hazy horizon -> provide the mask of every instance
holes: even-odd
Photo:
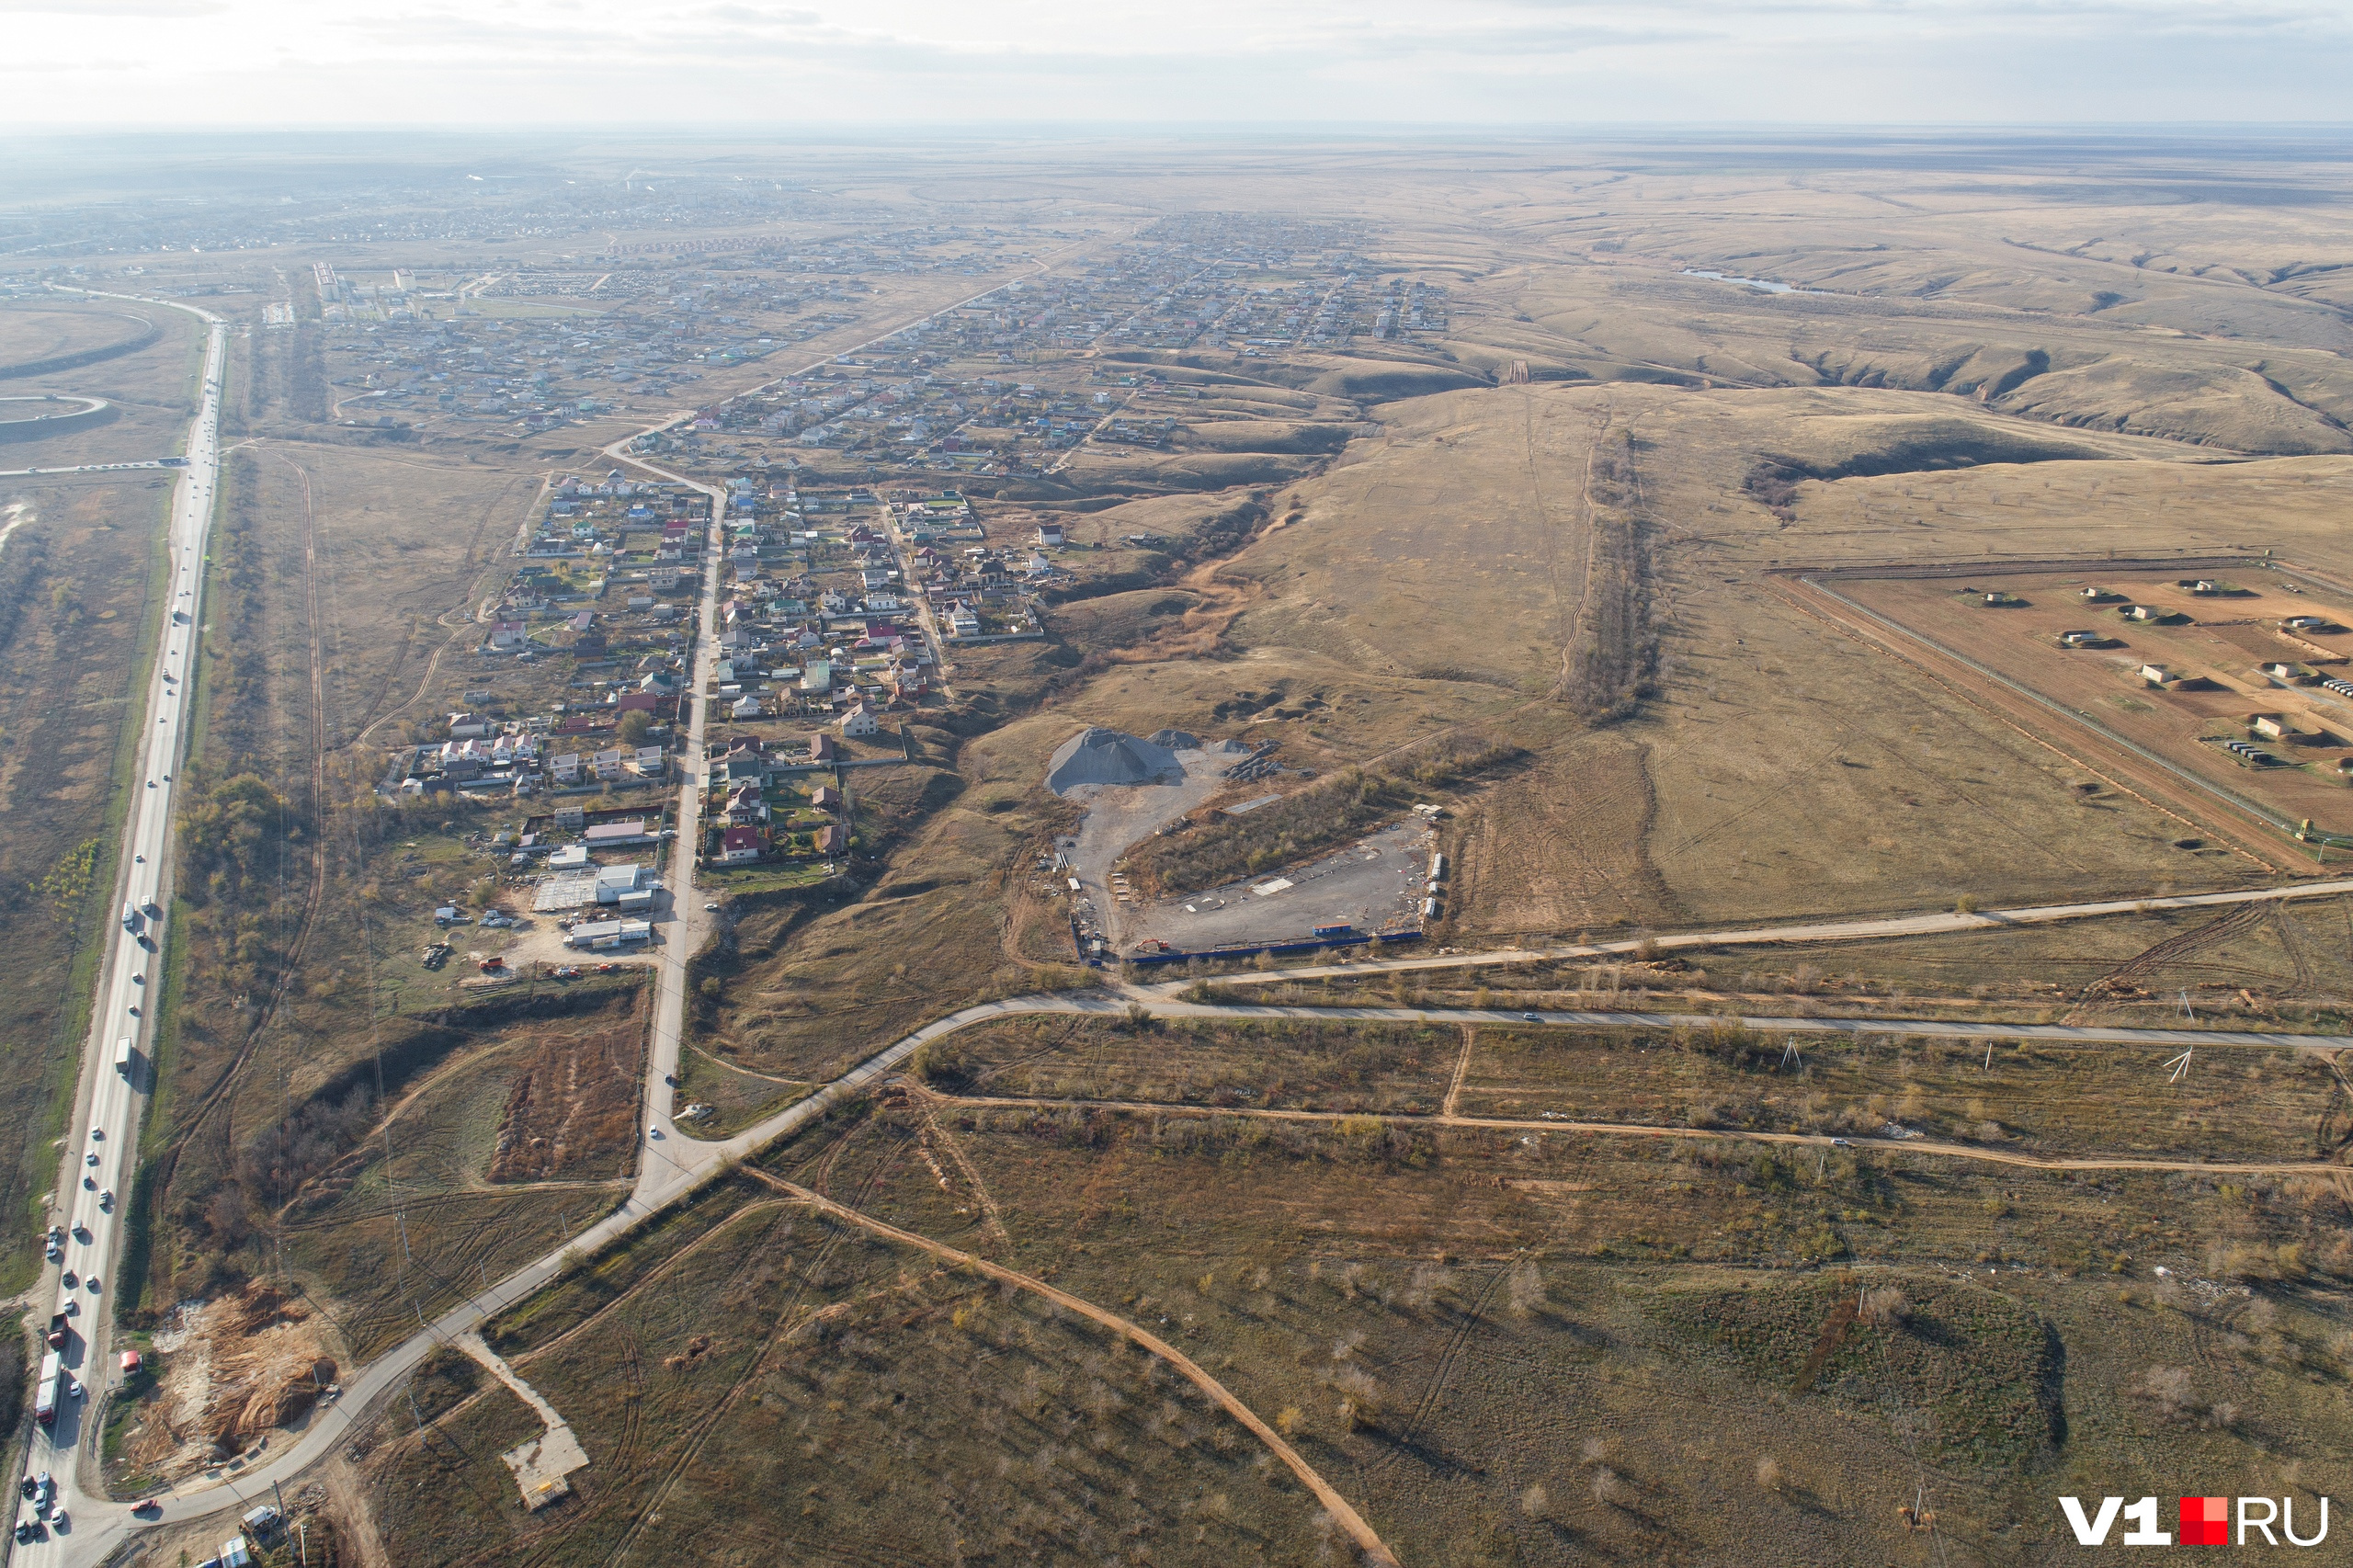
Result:
[[[1569,125],[1886,126],[2320,124],[2341,122],[2353,55],[2353,13],[2303,0],[2231,6],[2207,1],[1793,0],[1716,6],[1678,0],[1469,0],[1437,10],[1381,0],[1344,8],[1321,0],[1102,7],[1055,0],[949,6],[931,0],[773,6],[704,1],[631,6],[611,0],[499,0],[464,14],[436,0],[404,0],[353,15],[269,0],[0,0],[13,45],[0,72],[12,101],[0,117],[15,126],[187,128],[362,124],[373,127],[845,128],[1373,125],[1418,128]]]

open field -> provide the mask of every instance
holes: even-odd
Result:
[[[1836,589],[1951,652],[1998,672],[2066,709],[2096,715],[2097,723],[2289,824],[2310,818],[2323,833],[2353,829],[2353,805],[2340,761],[2353,753],[2353,705],[2317,683],[2341,676],[2345,633],[2313,627],[2283,631],[2290,619],[2339,626],[2353,614],[2317,583],[2310,589],[2267,564],[2211,568],[2215,591],[2201,595],[2173,573],[2102,573],[2097,566],[1987,576],[1987,584],[1840,577]],[[2066,649],[2059,638],[2069,630],[2097,633],[2100,645]],[[2222,740],[2253,744],[2258,761],[2222,750]],[[2138,605],[2152,614],[2149,620],[2123,622],[2121,608]],[[2254,727],[2258,714],[2278,722],[2269,733]],[[2007,596],[2001,606],[1984,602],[1995,592]],[[2087,604],[2085,594],[2113,596]]]
[[[112,415],[99,423],[45,437],[0,445],[0,467],[14,469],[152,460],[178,452],[193,404],[193,381],[202,345],[189,318],[179,312],[113,301],[24,303],[0,301],[0,365],[64,362],[55,369],[0,379],[0,396],[55,392],[107,399]],[[148,326],[126,317],[124,312],[151,318]],[[102,352],[121,345],[137,345],[125,353]],[[86,363],[71,363],[94,354],[99,356]]]
[[[696,1136],[747,1129],[938,1017],[987,997],[1099,987],[1101,1014],[1008,1018],[949,1035],[485,1325],[489,1345],[574,1428],[590,1459],[568,1499],[528,1515],[500,1454],[539,1429],[529,1407],[471,1362],[430,1361],[336,1460],[394,1562],[1089,1559],[1404,1562],[2057,1562],[2055,1498],[2212,1481],[2302,1497],[2347,1487],[2349,1091],[2330,1051],[1907,1038],[1899,1018],[2345,1030],[2353,988],[2346,902],[2164,911],[1871,941],[1660,949],[1646,937],[1776,923],[2260,887],[2330,867],[2168,763],[2289,818],[2353,834],[2353,702],[2321,683],[2353,670],[2353,403],[2340,165],[2302,150],[1864,146],[1658,141],[1293,149],[744,148],[578,209],[586,151],[480,194],[491,230],[150,256],[145,287],[238,289],[228,465],[139,1255],[114,1279],[164,1372],[113,1441],[131,1473],[180,1473],[284,1432],[323,1358],[345,1379],[426,1320],[614,1210],[644,1161],[694,1156],[643,1136],[648,1095],[712,1107]],[[695,554],[655,525],[554,537],[558,479],[597,483],[628,454],[736,492],[720,589],[739,685],[835,642],[908,653],[925,582],[1032,641],[937,645],[925,690],[882,715],[910,762],[834,775],[855,840],[830,875],[774,860],[670,889],[693,931],[676,1085],[646,1066],[661,968],[501,980],[473,960],[553,949],[434,910],[529,903],[512,838],[556,801],[377,795],[389,750],[453,739],[453,712],[585,735],[559,718],[696,665],[628,571]],[[17,1039],[63,1030],[142,572],[100,513],[147,490],[26,491],[38,517],[0,544],[0,631],[24,675],[0,715],[1,866],[20,888]],[[1070,842],[1130,827],[1075,868],[1118,922],[1176,946],[1419,910],[1431,851],[1448,864],[1418,953],[1619,940],[1609,958],[1254,983],[1252,1001],[1889,1018],[1839,1033],[1144,1016],[1073,950]],[[1282,773],[1155,801],[1056,798],[1048,758],[1086,725],[1271,748]],[[39,446],[106,452],[176,411],[174,337],[56,381],[127,404],[116,423]],[[100,344],[125,322],[0,308],[0,364]],[[963,514],[930,564],[810,530]],[[479,653],[491,623],[528,598],[532,658]],[[712,720],[707,743],[824,724],[822,699],[789,723]],[[620,780],[573,805],[658,801],[672,786]],[[2278,767],[2226,760],[2259,713]]]
[[[0,1248],[5,1278],[28,1283],[39,1252],[28,1243],[45,1221],[58,1159],[52,1141],[63,1131],[90,1006],[87,991],[105,937],[112,928],[116,836],[147,647],[161,605],[151,597],[163,569],[156,542],[166,494],[139,484],[98,488],[46,485],[12,491],[0,505],[0,642],[15,677],[0,694],[0,800],[12,827],[0,840],[0,880],[16,892],[0,913],[0,936],[16,957],[0,985],[0,1026],[11,1043],[5,1091],[9,1138],[0,1148],[0,1206],[18,1221]]]

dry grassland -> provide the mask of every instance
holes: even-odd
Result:
[[[195,373],[200,369],[202,339],[193,318],[165,308],[122,306],[149,317],[161,335],[151,345],[93,363],[18,379],[0,379],[0,395],[27,395],[54,392],[105,398],[113,405],[114,415],[105,422],[54,436],[0,445],[0,467],[19,468],[151,460],[179,452],[190,413]],[[16,362],[35,358],[35,353],[15,354],[5,346],[13,341],[30,350],[78,351],[142,337],[146,330],[115,313],[111,304],[58,310],[0,305],[0,361]]]
[[[1,493],[0,644],[12,677],[0,691],[0,805],[11,828],[0,840],[0,883],[12,892],[0,913],[0,937],[13,957],[0,992],[0,1029],[12,1043],[0,1103],[10,1135],[0,1145],[0,1210],[37,1219],[58,1166],[51,1140],[63,1131],[88,1020],[90,986],[101,948],[114,931],[115,829],[140,711],[138,685],[161,606],[150,600],[162,566],[153,540],[166,497],[143,486],[41,486]],[[0,1278],[24,1282],[40,1258],[27,1223],[0,1250]]]
[[[536,1517],[477,1487],[487,1454],[462,1406],[415,1438],[396,1417],[381,1459],[388,1531],[406,1562],[571,1561],[656,1537],[703,1562],[762,1563],[858,1540],[860,1551],[927,1560],[961,1554],[1074,1555],[1134,1550],[1174,1561],[1300,1561],[1318,1549],[1313,1502],[1239,1428],[1161,1363],[1089,1323],[895,1244],[774,1199],[729,1194],[704,1204],[717,1220],[687,1225],[696,1239],[652,1269],[628,1268],[500,1349],[578,1431],[592,1459],[571,1500]],[[419,1483],[433,1481],[434,1507],[417,1506]]]
[[[1563,1555],[1750,1552],[1760,1540],[1790,1562],[1899,1551],[1895,1506],[1928,1479],[1949,1538],[1975,1553],[2049,1485],[2055,1464],[2105,1466],[2289,1442],[2308,1465],[2328,1463],[2326,1387],[2344,1376],[2324,1306],[2208,1290],[2119,1289],[2094,1281],[2120,1255],[2203,1276],[2227,1243],[2236,1267],[2271,1269],[2278,1248],[2326,1242],[2338,1199],[2330,1187],[2153,1176],[2058,1177],[2008,1170],[1990,1175],[1878,1150],[1814,1161],[1700,1145],[1486,1131],[1425,1134],[1370,1117],[1309,1131],[1227,1119],[911,1106],[778,1158],[804,1180],[894,1222],[1051,1276],[1063,1287],[1153,1324],[1260,1412],[1271,1415],[1408,1562],[1489,1562],[1518,1534]],[[1904,1295],[1897,1335],[1794,1381],[1836,1297],[1819,1274],[1776,1272],[1802,1259],[1851,1256],[1876,1265],[1861,1280]],[[1781,1479],[1758,1481],[1751,1430],[1769,1431]],[[1268,1081],[1302,1062],[1265,1040]],[[1745,1317],[1704,1301],[1733,1290]],[[2152,1386],[2149,1368],[2184,1369]]]
[[[48,372],[28,372],[19,368],[60,358],[99,352],[140,340],[149,329],[132,315],[146,313],[126,306],[91,306],[62,296],[54,301],[12,301],[0,309],[0,369],[7,380],[38,381]],[[11,388],[9,396],[35,389]]]
[[[2088,738],[1857,632],[1773,574],[1791,567],[2249,551],[2353,583],[2341,522],[2353,460],[2349,329],[2332,207],[2258,199],[2326,171],[2228,169],[2208,201],[2152,156],[2089,177],[1988,157],[1984,169],[1847,165],[1824,150],[1386,149],[1220,167],[1222,203],[1362,223],[1373,267],[1447,289],[1448,332],[1244,360],[1220,352],[1121,356],[1201,389],[1165,453],[1083,447],[1055,473],[974,487],[995,538],[1061,517],[1089,545],[1046,642],[961,652],[918,738],[928,766],[878,786],[861,889],[742,893],[694,970],[682,1090],[740,1127],[919,1024],[979,997],[1073,983],[1063,902],[1034,867],[1074,814],[1040,787],[1046,756],[1083,724],[1279,742],[1280,762],[1326,775],[1446,736],[1489,737],[1527,755],[1443,789],[1447,944],[2248,885],[2305,860],[2120,768]],[[1288,1437],[1408,1562],[2018,1561],[2042,1550],[2054,1491],[2158,1490],[2192,1472],[2343,1490],[2347,1194],[2335,1174],[2039,1169],[1999,1160],[2128,1154],[2304,1165],[2342,1142],[2344,1082],[2310,1057],[2203,1048],[2179,1085],[2152,1051],[1802,1040],[1802,1059],[1738,1036],[1217,1024],[1170,1030],[1055,1018],[968,1032],[926,1053],[927,1085],[837,1109],[764,1163],[890,1224],[1034,1275],[1168,1338]],[[574,1562],[656,1551],[746,1563],[830,1552],[1310,1561],[1330,1551],[1305,1497],[1245,1432],[1109,1334],[731,1176],[509,1315],[493,1340],[576,1426],[594,1460],[569,1503],[526,1517],[494,1454],[530,1428],[506,1392],[430,1379],[370,1436],[384,1529],[400,1562]],[[618,1127],[624,1057],[606,1024],[530,1006],[418,1021],[414,916],[479,874],[459,840],[488,817],[312,811],[360,795],[361,769],[313,769],[314,753],[396,738],[476,678],[446,655],[543,467],[584,460],[581,431],[517,440],[454,425],[415,450],[271,439],[242,473],[263,515],[241,707],[213,712],[225,748],[260,760],[302,847],[211,972],[256,983],[189,1008],[173,1125],[208,1130],[170,1206],[184,1280],[258,1244],[222,1236],[240,1136],[317,1106],[387,1039],[431,1062],[354,1116],[286,1251],[361,1353],[601,1210],[615,1162],[571,1158],[570,1126]],[[2336,1023],[2353,986],[2353,931],[2336,904],[2254,915],[2132,915],[2086,926],[1444,976],[1433,1000],[1774,996],[1781,1006],[2155,1022],[2186,988],[2203,1015]],[[1199,202],[1199,173],[1154,152],[1105,151],[1084,175],[950,149],[919,179],[817,151],[878,199],[987,199],[1098,226]],[[1974,1153],[1760,1145],[1744,1132],[1863,1132],[1895,1119]],[[995,278],[894,283],[858,307],[878,325]],[[541,1090],[579,1067],[608,1090],[552,1115]],[[750,437],[709,444],[711,472],[782,447]],[[781,361],[698,383],[698,403],[773,376]],[[866,475],[851,453],[802,471],[809,484]],[[1677,1135],[1572,1131],[1545,1114]],[[1896,1515],[1929,1491],[1933,1539]],[[194,1112],[235,1062],[217,1124]],[[1686,267],[1799,285],[1768,294]],[[290,378],[256,417],[294,419]]]

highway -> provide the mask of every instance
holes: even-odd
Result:
[[[160,459],[49,468],[30,468],[20,470],[0,470],[0,478],[17,477],[51,477],[81,474],[168,470],[181,466]]]
[[[371,1402],[398,1384],[429,1352],[543,1287],[559,1270],[565,1252],[594,1252],[666,1207],[717,1171],[727,1151],[754,1147],[894,1068],[913,1045],[888,1049],[816,1097],[723,1145],[679,1137],[673,1118],[688,960],[708,926],[690,878],[702,802],[700,752],[716,647],[715,622],[725,515],[725,490],[686,480],[626,453],[627,440],[607,449],[608,456],[692,485],[713,499],[705,564],[676,857],[667,881],[676,917],[665,933],[647,1071],[643,1156],[632,1192],[618,1210],[566,1244],[474,1296],[347,1379],[340,1400],[321,1409],[296,1440],[245,1473],[155,1498],[145,1514],[81,1489],[59,1459],[83,1437],[89,1401],[61,1411],[51,1446],[36,1439],[31,1468],[51,1470],[63,1487],[71,1522],[65,1534],[17,1551],[20,1562],[78,1568],[100,1562],[143,1525],[194,1519],[248,1505],[332,1452]],[[127,1198],[135,1137],[129,1119],[145,1103],[150,1059],[142,1048],[130,1081],[113,1076],[111,1024],[145,1025],[124,1009],[143,1006],[144,978],[131,978],[151,954],[132,939],[120,939],[109,958],[84,1075],[84,1098],[97,1097],[67,1141],[70,1160],[98,1150],[101,1165],[69,1167],[60,1191],[74,1190],[74,1219],[92,1222],[88,1243],[70,1242],[65,1264],[78,1269],[116,1256],[115,1204],[100,1211],[97,1195],[107,1187]],[[151,704],[155,717],[129,835],[141,877],[123,897],[166,899],[154,881],[167,858],[171,783],[161,777],[180,753],[179,680],[193,665],[199,581],[189,580],[186,634],[166,639]],[[175,571],[200,562],[217,473],[215,432],[226,323],[195,311],[213,324],[202,408],[188,440],[188,477],[174,510]],[[93,1311],[100,1294],[82,1286],[75,1292],[98,1342],[73,1341],[71,1363],[104,1391],[105,1335]],[[1000,284],[915,320],[941,316],[1007,287]],[[840,353],[857,353],[915,323],[910,322]],[[95,1123],[108,1136],[85,1144],[81,1137]],[[99,1178],[93,1187],[75,1187],[85,1168]],[[650,429],[664,428],[691,415],[681,412]],[[109,940],[130,937],[118,925]]]
[[[64,1530],[15,1549],[14,1562],[37,1566],[90,1560],[74,1521],[121,1514],[121,1507],[85,1490],[76,1452],[92,1465],[87,1481],[98,1484],[92,1431],[99,1395],[113,1380],[107,1364],[111,1312],[109,1288],[121,1244],[120,1221],[135,1174],[139,1122],[153,1084],[149,1014],[159,973],[162,930],[170,898],[171,836],[178,766],[185,747],[188,681],[194,670],[202,608],[203,563],[218,479],[218,424],[229,324],[193,306],[149,300],[188,312],[208,324],[200,400],[188,438],[186,469],[169,510],[166,602],[148,690],[118,877],[73,1117],[69,1118],[52,1219],[66,1230],[62,1259],[47,1265],[33,1300],[51,1291],[58,1309],[74,1314],[63,1360],[85,1395],[62,1401],[52,1427],[28,1424],[28,1469],[53,1474],[69,1516]],[[118,1068],[119,1054],[127,1040],[131,1059]]]
[[[1188,1004],[1176,994],[1182,982],[1012,998],[963,1008],[884,1046],[818,1093],[728,1140],[704,1142],[679,1135],[671,1119],[687,986],[686,964],[707,925],[690,876],[701,801],[700,770],[725,502],[722,490],[696,484],[713,498],[684,766],[680,830],[667,882],[674,909],[659,966],[638,1179],[621,1207],[565,1244],[460,1303],[388,1353],[347,1374],[343,1395],[241,1473],[156,1497],[145,1516],[82,1491],[64,1452],[86,1437],[89,1403],[66,1405],[49,1445],[35,1432],[32,1466],[58,1475],[76,1522],[60,1538],[17,1551],[17,1562],[82,1568],[99,1562],[145,1524],[190,1520],[249,1506],[345,1445],[371,1403],[394,1389],[429,1352],[546,1286],[572,1256],[594,1255],[747,1154],[792,1133],[897,1071],[925,1041],[995,1017],[1040,1013],[1123,1015],[1131,1005],[1167,1017],[1224,1016],[1502,1023],[1522,1016],[1472,1009],[1318,1008]],[[60,1291],[79,1301],[97,1344],[74,1337],[70,1360],[101,1391],[108,1382],[100,1307],[116,1256],[118,1206],[98,1203],[102,1189],[128,1195],[136,1119],[150,1084],[143,1010],[151,951],[118,925],[112,928],[82,1082],[82,1108],[68,1135],[60,1209],[89,1234],[67,1244],[65,1264],[99,1271],[101,1285]],[[226,324],[199,311],[211,325],[202,405],[189,437],[189,467],[172,512],[174,593],[190,623],[166,626],[151,695],[138,792],[126,829],[124,899],[166,907],[172,769],[181,748],[180,680],[194,665],[201,560],[219,462],[214,432]],[[2175,908],[2353,892],[2351,881],[2232,893],[1976,913],[1937,913],[1658,937],[1657,948],[1877,938],[2088,917],[2142,908]],[[1749,1026],[1770,1029],[2058,1039],[2120,1046],[2246,1043],[2336,1051],[2346,1039],[1916,1021],[1750,1018]],[[1221,985],[1320,975],[1606,956],[1633,949],[1632,940],[1555,949],[1438,956],[1222,978]],[[1654,1015],[1545,1013],[1541,1022],[1566,1028],[1664,1027],[1678,1020]],[[114,1041],[129,1034],[137,1051],[129,1078],[113,1072]]]

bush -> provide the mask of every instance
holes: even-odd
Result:
[[[1448,737],[1397,757],[1381,772],[1349,768],[1240,818],[1222,818],[1188,835],[1154,837],[1130,853],[1131,877],[1150,893],[1211,887],[1273,869],[1358,835],[1409,808],[1422,793],[1479,775],[1526,755],[1520,746],[1474,736]]]

